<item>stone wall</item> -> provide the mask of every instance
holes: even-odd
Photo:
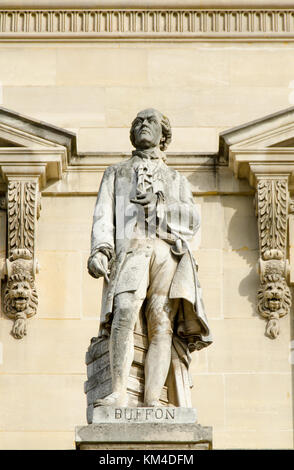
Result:
[[[285,108],[294,102],[291,92],[294,87],[293,43],[247,41],[168,41],[44,42],[40,40],[7,42],[3,38],[0,45],[1,106],[77,133],[78,150],[86,154],[87,162],[91,161],[90,152],[102,152],[95,161],[106,167],[112,152],[130,152],[129,132],[130,124],[137,111],[145,107],[157,107],[171,119],[174,140],[168,149],[172,153],[217,152],[219,132]],[[192,397],[202,425],[213,426],[215,448],[293,448],[292,371],[289,359],[292,334],[292,320],[289,316],[281,320],[281,334],[275,341],[264,336],[264,321],[256,313],[256,294],[259,282],[256,266],[258,258],[258,238],[252,188],[245,182],[235,180],[230,170],[209,165],[187,170],[184,162],[183,169],[191,182],[197,204],[201,207],[202,226],[200,244],[195,251],[206,308],[215,344],[193,356],[192,371],[194,386]],[[86,378],[85,354],[91,337],[97,334],[102,283],[91,278],[86,269],[94,204],[102,171],[89,165],[74,171],[68,171],[60,182],[47,186],[43,191],[41,215],[37,231],[37,255],[40,265],[37,281],[39,304],[37,315],[29,320],[28,334],[23,340],[16,340],[10,334],[12,322],[2,314],[0,320],[0,449],[74,449],[74,426],[86,424],[86,401],[82,386]],[[5,212],[0,211],[0,257],[5,259]]]
[[[173,127],[173,140],[168,151],[191,152],[217,151],[219,132],[226,129],[283,109],[293,103],[292,91],[294,86],[293,43],[224,43],[214,42],[164,43],[160,42],[120,43],[116,41],[104,43],[18,43],[0,44],[0,63],[2,91],[2,105],[8,108],[64,128],[72,129],[78,136],[78,147],[80,151],[131,151],[131,146],[128,135],[130,123],[137,110],[149,106],[156,106],[169,116]]]

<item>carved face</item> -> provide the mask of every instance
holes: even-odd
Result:
[[[265,301],[265,305],[268,306],[271,311],[276,311],[280,309],[282,304],[282,300],[284,295],[284,288],[281,282],[269,282],[266,287],[265,292],[264,290]]]
[[[161,124],[162,116],[156,110],[152,109],[147,109],[138,113],[132,127],[134,138],[134,143],[136,148],[142,150],[158,146],[160,142],[162,135],[162,128]]]
[[[28,318],[36,313],[38,303],[38,299],[35,287],[33,278],[29,276],[16,274],[12,276],[8,281],[4,289],[3,303],[4,311],[10,318],[14,318],[16,313],[25,311]]]
[[[10,289],[11,306],[13,307],[18,311],[22,311],[26,309],[27,309],[30,297],[31,289],[31,287],[28,281],[15,281],[11,284]]]
[[[280,279],[277,281],[273,281],[269,280],[263,283],[260,288],[258,292],[258,297],[259,301],[258,306],[259,311],[262,315],[266,317],[270,316],[270,314],[275,312],[279,313],[279,316],[283,316],[288,313],[291,303],[291,294],[288,286],[284,279]]]

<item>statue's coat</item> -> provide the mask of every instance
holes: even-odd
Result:
[[[138,218],[138,205],[129,201],[136,196],[136,167],[140,162],[140,157],[134,156],[130,159],[108,167],[104,174],[100,187],[95,207],[91,241],[91,256],[104,249],[114,261],[111,267],[110,282],[104,285],[100,325],[107,325],[111,320],[114,296],[120,292],[137,291],[140,282],[148,268],[149,259],[152,253],[152,246],[145,240],[139,250],[132,250],[132,241],[133,231]],[[179,260],[178,267],[170,287],[170,298],[181,298],[177,325],[185,323],[188,316],[191,325],[191,311],[196,333],[191,349],[200,349],[209,345],[212,341],[203,305],[200,286],[197,277],[197,265],[193,258],[187,243],[195,234],[199,228],[199,218],[189,184],[186,178],[160,160],[154,180],[154,184],[158,190],[162,191],[165,197],[164,203],[157,207],[157,214],[163,224],[160,232],[157,236],[169,243],[172,251],[176,253],[174,242],[180,238],[184,244],[183,253],[177,254]],[[179,216],[181,211],[181,220]]]

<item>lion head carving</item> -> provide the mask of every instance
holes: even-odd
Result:
[[[291,304],[291,293],[284,277],[276,273],[274,274],[267,274],[264,278],[258,291],[258,310],[261,315],[268,320],[266,331],[267,335],[275,339],[279,333],[279,319],[290,312]]]
[[[19,316],[20,312],[25,312],[26,317],[31,317],[36,313],[38,302],[38,298],[33,277],[29,273],[25,272],[23,273],[13,274],[8,280],[4,290],[3,302],[4,312],[11,318],[16,318],[16,316]]]

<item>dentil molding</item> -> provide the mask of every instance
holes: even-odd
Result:
[[[160,2],[150,1],[145,8],[138,2],[127,1],[124,5],[120,2],[49,2],[0,2],[0,41],[31,40],[49,41],[100,40],[121,40],[135,41],[148,40],[176,41],[231,40],[286,40],[290,41],[294,39],[294,8],[292,2],[258,2],[224,2],[217,1],[203,2],[186,1],[179,7],[179,2],[169,0]]]
[[[111,8],[116,9],[122,7],[128,9],[136,8],[140,9],[144,8],[165,9],[169,8],[174,9],[179,8],[179,0],[149,0],[144,2],[141,0],[126,0],[122,2],[122,0],[0,0],[0,8],[15,9],[26,9],[30,8],[35,9],[50,9],[54,8],[75,9],[83,8],[92,9],[99,8],[104,9]],[[293,5],[292,0],[181,0],[181,8],[186,9],[193,8],[197,9],[206,8],[219,8],[221,9],[228,8],[232,9],[237,8],[291,8]]]

